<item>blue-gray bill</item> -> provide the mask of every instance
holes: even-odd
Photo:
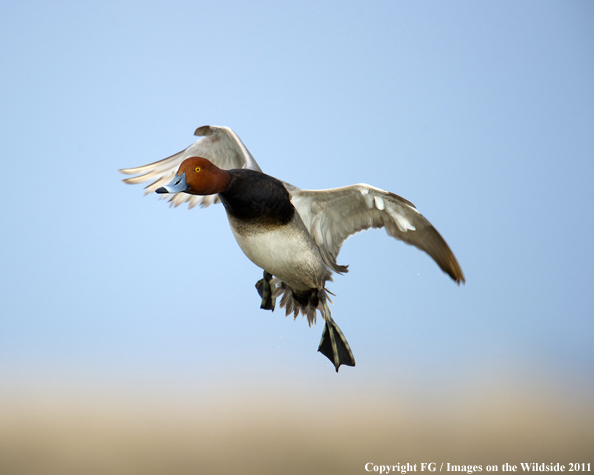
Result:
[[[185,172],[180,175],[176,175],[173,179],[168,185],[158,188],[155,192],[160,194],[169,193],[175,193],[187,191],[188,189]]]

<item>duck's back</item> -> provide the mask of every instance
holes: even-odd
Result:
[[[233,233],[239,245],[248,258],[258,266],[279,278],[298,292],[306,291],[313,288],[323,288],[324,282],[331,276],[321,257],[319,250],[290,200],[290,195],[281,181],[259,172],[243,169],[229,171],[231,179],[226,190],[219,195],[225,207]]]

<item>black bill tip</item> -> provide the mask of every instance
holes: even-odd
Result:
[[[161,187],[157,189],[156,188],[155,192],[160,194],[169,193],[167,189],[165,187]]]

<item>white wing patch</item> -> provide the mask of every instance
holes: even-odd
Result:
[[[374,203],[375,201],[373,196],[369,194],[369,190],[366,188],[360,188],[359,190],[364,199],[367,208],[372,209],[374,208]]]
[[[398,213],[390,206],[386,208],[387,213],[393,218],[397,226],[401,232],[414,231],[416,230],[416,227],[412,225],[408,219],[402,214]]]
[[[379,196],[374,196],[374,200],[376,208],[381,211],[385,209],[385,205],[383,199]]]

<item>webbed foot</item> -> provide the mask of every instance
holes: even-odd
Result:
[[[341,330],[340,329],[328,313],[325,318],[325,325],[318,350],[320,352],[328,358],[334,364],[337,373],[341,364],[351,366],[355,366],[355,360],[349,345]]]
[[[263,279],[260,279],[255,285],[259,295],[262,298],[261,309],[264,309],[274,311],[276,299],[272,298],[272,296],[274,289],[270,282],[273,276],[265,270],[263,274]]]

